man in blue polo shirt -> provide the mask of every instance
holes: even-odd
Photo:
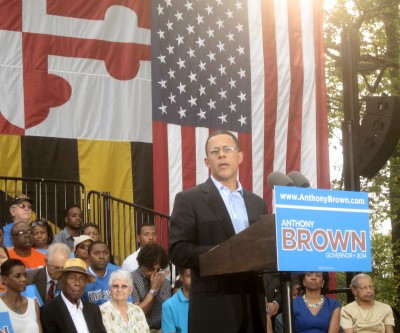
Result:
[[[95,241],[88,247],[89,259],[89,265],[88,272],[97,277],[96,282],[89,284],[87,284],[82,298],[85,300],[95,304],[99,306],[111,299],[111,293],[109,289],[109,278],[112,272],[113,272],[121,268],[110,263],[110,251],[106,243],[99,241]]]
[[[190,281],[191,281],[190,273],[190,269],[186,268],[181,268],[179,271],[179,278],[182,283],[183,287],[176,293],[170,298],[163,303],[162,308],[162,333],[170,333],[174,332],[179,333],[188,333],[188,322],[189,300]]]

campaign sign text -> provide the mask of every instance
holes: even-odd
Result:
[[[344,272],[371,271],[371,262],[368,199],[368,194],[363,192],[353,192],[281,186],[276,186],[274,202],[276,211],[276,231],[278,266],[278,271],[339,271]]]

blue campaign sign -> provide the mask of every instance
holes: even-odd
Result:
[[[9,314],[8,312],[0,312],[0,333],[14,333],[13,328],[12,328],[10,319]]]
[[[349,272],[362,271],[366,272],[372,269],[371,260],[368,200],[368,194],[364,192],[358,192],[327,190],[282,186],[276,186],[274,202],[275,207],[278,271],[334,271]]]

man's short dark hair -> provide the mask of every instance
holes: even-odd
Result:
[[[104,244],[108,249],[110,252],[110,249],[106,243],[102,241],[95,241],[91,243],[88,248],[88,254],[90,255],[91,252],[94,246],[98,244]]]
[[[138,255],[137,259],[139,266],[143,266],[150,269],[154,267],[154,265],[159,264],[161,269],[165,269],[168,265],[169,259],[167,254],[162,247],[157,244],[148,244],[141,249]]]
[[[239,141],[238,140],[234,134],[229,131],[223,130],[218,130],[214,132],[207,138],[205,145],[205,151],[207,156],[207,147],[209,140],[213,137],[220,135],[227,135],[231,137],[234,140],[235,144],[239,151],[241,150]]]
[[[78,209],[82,210],[80,206],[76,204],[72,205],[71,205],[66,208],[65,212],[64,217],[67,217],[69,213],[69,211],[73,208],[80,208]]]
[[[148,222],[144,222],[144,223],[138,225],[137,230],[137,235],[140,235],[142,228],[147,227],[152,227],[156,228],[155,224],[153,223]]]

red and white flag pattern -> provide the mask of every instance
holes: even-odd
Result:
[[[323,57],[322,2],[315,0],[239,0],[233,1],[211,0],[158,0],[152,2],[152,53],[154,184],[155,209],[170,213],[176,193],[206,180],[208,171],[204,164],[204,144],[209,133],[216,129],[227,129],[236,133],[243,149],[245,157],[240,169],[240,179],[244,187],[264,197],[270,204],[271,192],[267,185],[267,176],[274,171],[288,172],[294,170],[300,171],[308,177],[313,187],[328,188],[329,184],[327,121]]]

